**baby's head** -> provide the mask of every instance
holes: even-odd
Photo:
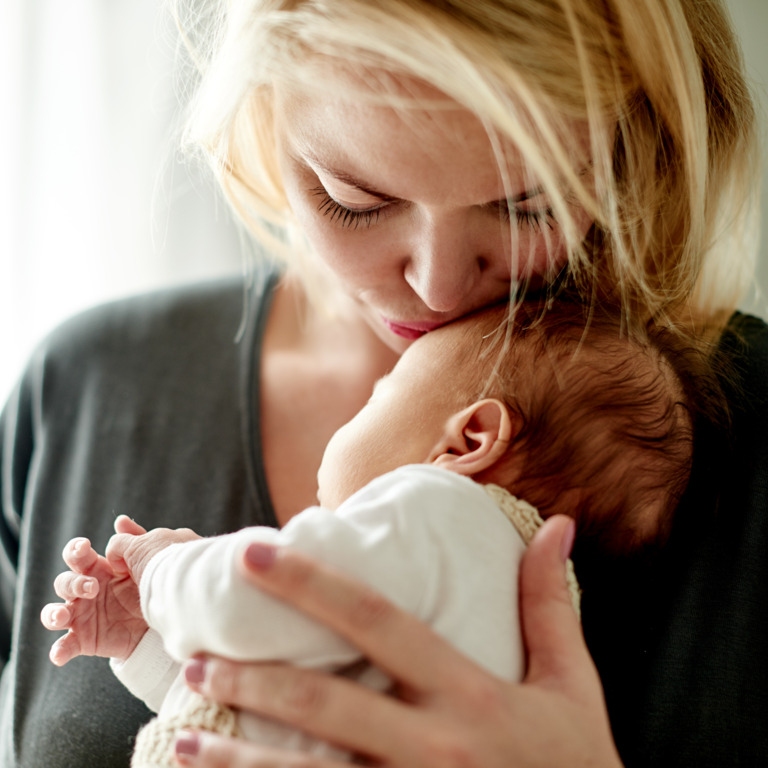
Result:
[[[674,511],[687,485],[692,464],[694,408],[692,386],[682,384],[698,376],[697,385],[712,384],[703,354],[672,332],[652,326],[628,333],[618,317],[586,312],[583,306],[562,301],[542,315],[537,308],[523,305],[510,331],[504,355],[473,352],[471,343],[463,344],[465,358],[456,360],[457,370],[475,371],[474,387],[481,385],[478,376],[484,376],[484,396],[498,398],[509,410],[513,436],[504,458],[478,481],[496,483],[537,507],[544,518],[560,512],[576,519],[580,540],[608,554],[626,554],[663,539],[669,531]],[[492,316],[477,321],[489,328]]]
[[[576,518],[581,536],[593,538],[603,547],[616,552],[629,551],[663,533],[688,479],[692,454],[692,425],[684,391],[671,363],[680,351],[670,335],[655,331],[630,339],[621,334],[619,321],[601,317],[585,318],[583,308],[563,301],[543,314],[523,304],[510,326],[506,307],[489,309],[427,334],[405,352],[391,373],[378,382],[371,398],[359,414],[335,434],[328,445],[318,477],[320,502],[333,508],[378,475],[410,463],[432,463],[484,483],[494,482],[537,507],[544,517],[560,512]]]

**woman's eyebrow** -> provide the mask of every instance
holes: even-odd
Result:
[[[526,190],[517,195],[506,197],[507,202],[514,204],[519,203],[546,193],[544,186],[540,184],[528,190]],[[590,160],[578,173],[580,177],[590,172],[593,168],[593,164]]]
[[[515,203],[519,203],[538,196],[544,193],[544,189],[543,186],[538,186],[528,190],[526,190],[516,195],[509,196],[505,198],[508,202]]]
[[[303,158],[308,164],[346,185],[354,187],[367,194],[383,201],[391,201],[397,199],[392,196],[374,189],[353,175],[343,170],[332,168],[327,165],[312,153],[306,150],[302,151]],[[524,191],[517,194],[497,199],[495,203],[505,202],[516,204],[538,196],[544,193],[544,187],[540,185]]]
[[[311,165],[345,185],[354,187],[367,194],[383,201],[390,201],[396,198],[371,188],[367,184],[348,172],[342,170],[329,167],[318,158],[309,152],[303,151],[304,159]]]

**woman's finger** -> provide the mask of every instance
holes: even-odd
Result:
[[[586,646],[565,579],[564,563],[570,553],[574,530],[573,523],[570,519],[557,516],[549,519],[532,541],[521,564],[520,598],[521,616],[528,657],[527,684],[559,693],[580,711],[582,735],[586,737],[595,764],[620,765],[620,760],[613,741],[600,678]]]
[[[587,649],[565,577],[565,563],[570,553],[575,530],[573,520],[559,514],[549,519],[532,540],[522,560],[520,575],[520,606],[523,634],[528,656],[527,681],[541,684],[552,678],[560,688],[570,680],[574,681],[574,690],[584,690],[584,685],[597,684],[597,675]]]
[[[265,717],[294,727],[320,739],[331,739],[339,746],[352,752],[365,752],[369,757],[380,758],[387,757],[389,762],[396,762],[397,749],[391,734],[398,734],[398,739],[409,743],[424,735],[421,712],[390,697],[341,676],[328,675],[312,670],[277,664],[242,664],[211,657],[193,659],[185,664],[184,675],[190,687],[205,696],[240,709],[256,712]]]
[[[245,576],[263,591],[283,600],[342,635],[361,651],[364,656],[375,659],[377,666],[394,679],[421,694],[453,691],[473,685],[480,668],[439,636],[425,623],[394,605],[374,590],[330,567],[288,548],[280,548],[264,543],[253,543],[246,549],[243,562]]]
[[[348,763],[300,752],[291,752],[272,749],[248,742],[226,738],[207,732],[180,731],[175,741],[175,755],[179,764],[185,766],[198,766],[202,768],[348,768]]]
[[[99,589],[99,584],[97,579],[79,574],[71,571],[67,571],[59,574],[54,581],[54,590],[57,596],[68,602],[78,599],[93,599],[98,595]]]

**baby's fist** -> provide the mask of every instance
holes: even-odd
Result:
[[[106,558],[116,573],[129,573],[136,584],[139,584],[145,568],[154,555],[172,544],[194,540],[201,537],[189,529],[176,529],[158,528],[148,532],[122,515],[116,520],[115,527],[117,533],[111,537],[106,549]]]

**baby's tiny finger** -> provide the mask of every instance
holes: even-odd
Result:
[[[119,534],[142,535],[147,533],[147,530],[126,515],[119,515],[116,519],[114,525],[115,532]]]
[[[67,634],[57,640],[52,646],[49,652],[49,659],[55,665],[60,667],[80,654],[80,649],[79,643],[75,638],[72,632],[68,632]]]
[[[69,541],[65,546],[62,555],[64,560],[68,567],[77,572],[82,573],[91,568],[98,559],[98,555],[87,538],[79,537]]]
[[[70,613],[66,606],[62,604],[48,604],[41,610],[41,621],[44,627],[49,630],[59,630],[68,628],[71,618]]]
[[[125,556],[130,547],[136,543],[136,536],[132,534],[116,533],[109,539],[105,552],[105,557],[115,574],[129,574],[129,569],[125,561]]]
[[[93,599],[98,594],[99,588],[99,584],[97,580],[71,571],[61,573],[57,576],[54,582],[54,590],[59,597],[67,601],[71,601],[78,598],[89,599]]]

